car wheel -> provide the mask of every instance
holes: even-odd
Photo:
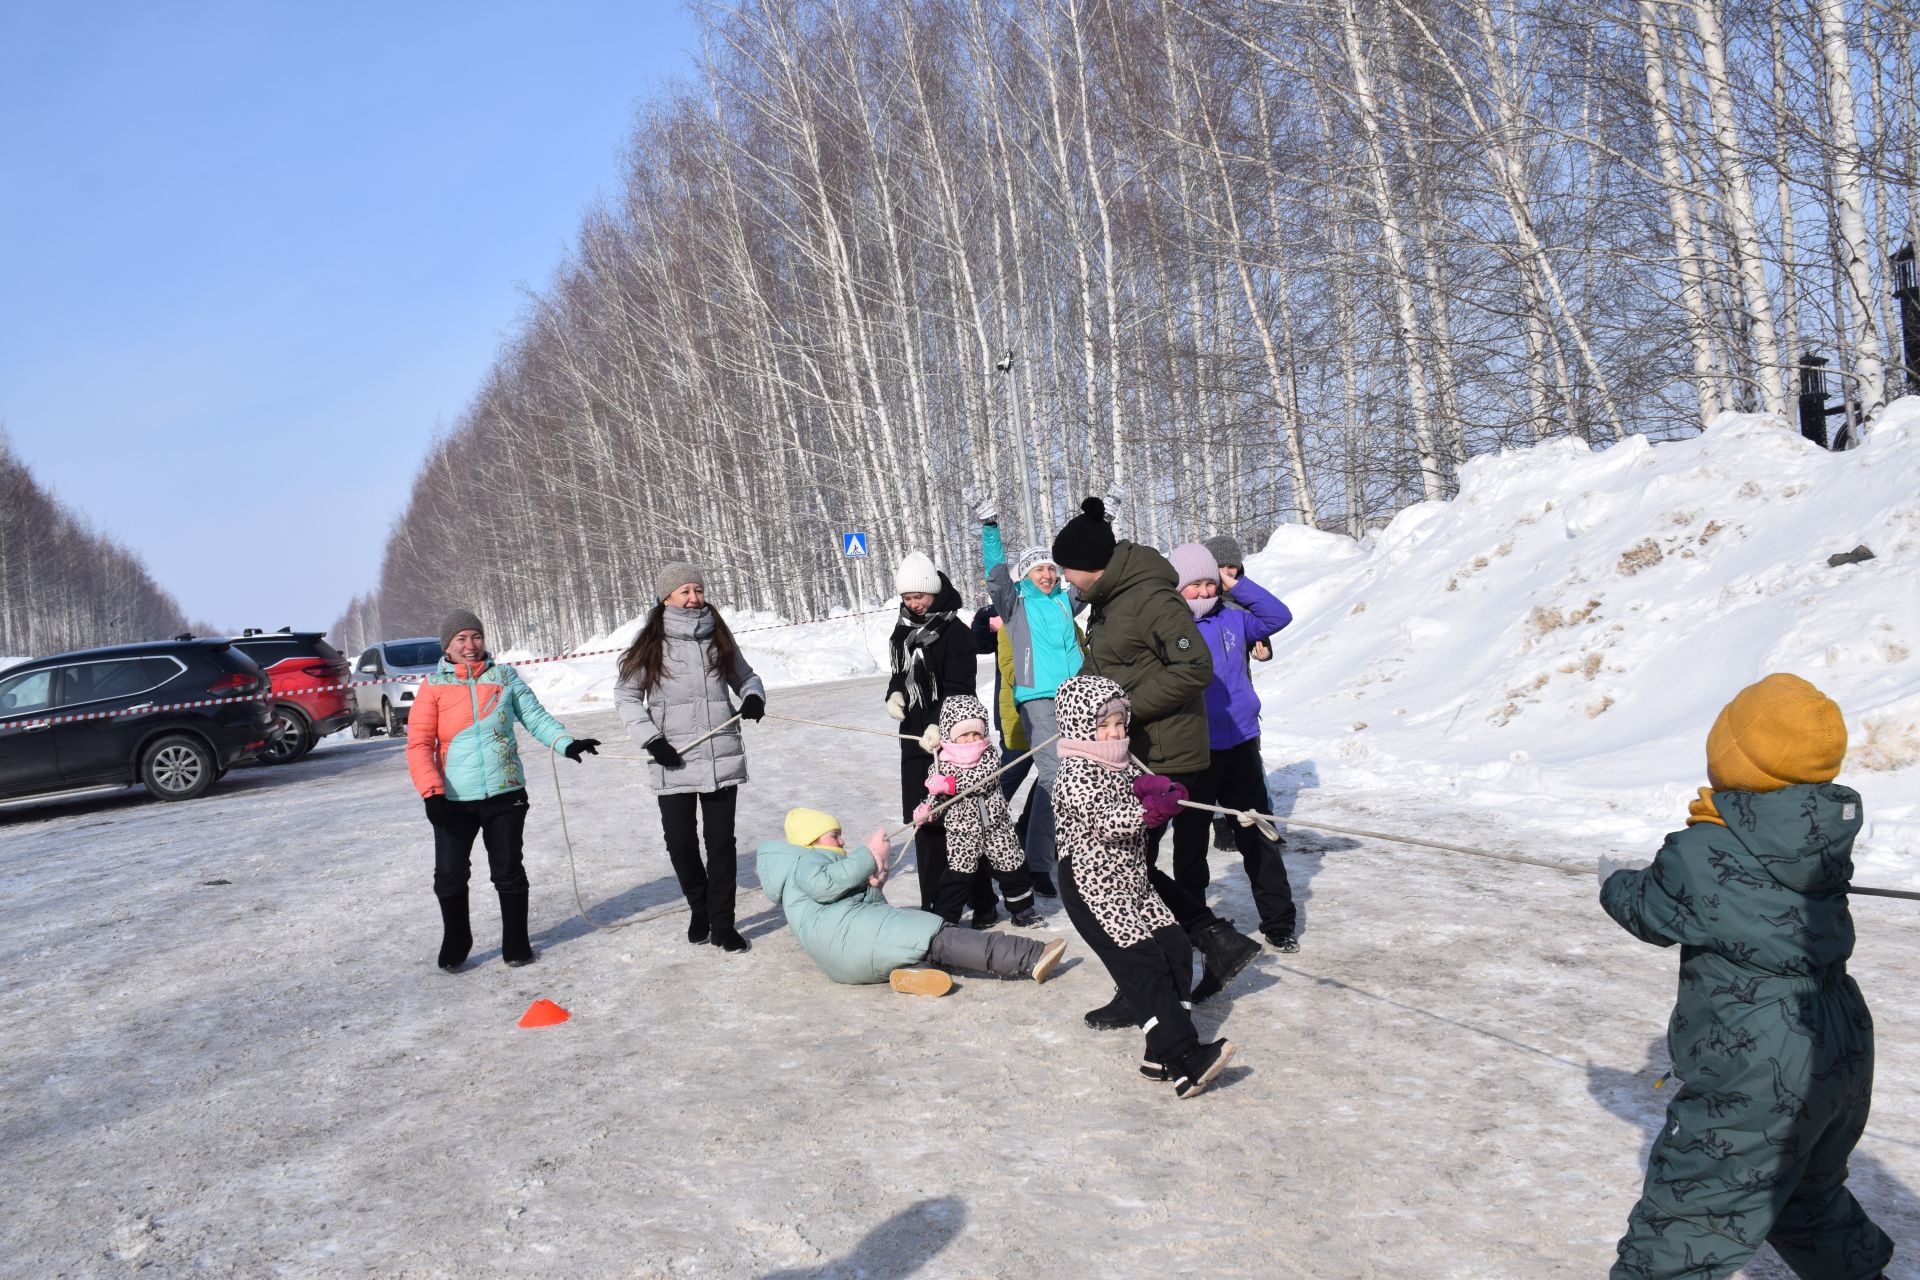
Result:
[[[383,719],[387,735],[391,738],[404,737],[405,729],[404,721],[400,719],[389,701],[383,699],[382,705]]]
[[[289,763],[301,757],[311,746],[311,736],[305,719],[298,711],[286,706],[278,706],[274,710],[266,744],[259,756],[263,763],[275,765]]]
[[[351,725],[351,734],[354,739],[361,740],[370,738],[374,731],[373,727],[356,718]]]
[[[197,798],[212,786],[219,772],[213,753],[201,740],[183,735],[169,735],[159,739],[148,747],[141,760],[140,777],[150,794],[161,800],[174,801]]]

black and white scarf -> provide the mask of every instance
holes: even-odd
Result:
[[[935,686],[934,676],[926,657],[926,651],[950,622],[958,619],[954,610],[930,611],[924,615],[915,615],[903,606],[890,640],[893,669],[906,675],[904,683],[908,708],[915,709],[931,706],[939,700],[939,692]]]

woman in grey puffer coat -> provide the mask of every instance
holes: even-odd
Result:
[[[657,603],[620,661],[614,702],[631,737],[654,757],[648,771],[660,806],[666,848],[691,912],[687,936],[690,943],[710,942],[732,953],[750,948],[735,928],[736,869],[735,812],[738,785],[747,780],[744,746],[738,725],[731,725],[683,753],[674,745],[691,743],[735,717],[729,691],[740,696],[738,715],[756,722],[764,713],[764,687],[739,650],[729,629],[705,597],[700,572],[688,563],[667,564],[656,578]],[[699,852],[703,825],[706,853],[704,865]]]

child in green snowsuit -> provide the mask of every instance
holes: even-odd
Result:
[[[1683,830],[1668,837],[1650,868],[1634,870],[1601,859],[1601,904],[1627,932],[1658,946],[1681,944],[1679,993],[1669,1024],[1669,1048],[1679,1089],[1650,1153],[1644,1188],[1618,1248],[1613,1280],[1730,1276],[1766,1241],[1800,1276],[1825,1280],[1873,1280],[1889,1262],[1893,1245],[1845,1187],[1847,1160],[1866,1125],[1873,1083],[1873,1025],[1860,991],[1845,969],[1855,938],[1847,900],[1853,841],[1863,822],[1859,794],[1833,782],[1845,753],[1846,732],[1839,708],[1804,679],[1777,673],[1744,690],[1720,714],[1708,737],[1708,778]]]

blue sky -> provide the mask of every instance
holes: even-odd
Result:
[[[583,209],[619,182],[619,155],[640,104],[692,70],[697,34],[680,5],[582,0],[397,4],[37,3],[0,3],[0,422],[38,478],[80,514],[136,550],[190,616],[225,626],[328,626],[351,595],[375,583],[384,539],[430,439],[462,411],[523,306],[522,286],[542,286],[571,243]]]

